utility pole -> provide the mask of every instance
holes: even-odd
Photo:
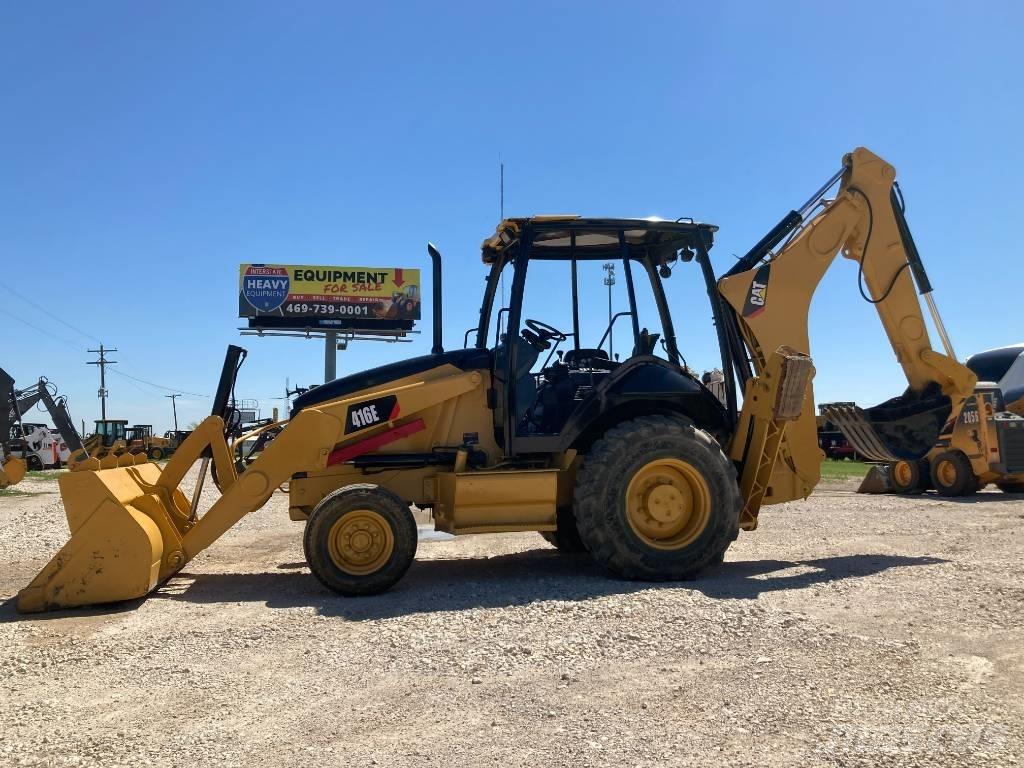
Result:
[[[117,348],[105,348],[101,342],[99,349],[89,349],[88,352],[98,354],[100,358],[96,361],[90,361],[86,364],[97,365],[100,371],[100,387],[98,391],[98,396],[101,400],[101,416],[102,420],[106,421],[106,400],[108,393],[105,386],[105,366],[114,364],[118,361],[107,360],[105,354],[109,352],[117,352]]]
[[[179,394],[173,394],[169,395],[164,396],[172,400],[172,408],[174,416],[174,429],[176,433],[178,430],[178,425],[176,413],[176,398],[182,395]]]
[[[612,327],[613,319],[612,296],[612,287],[615,283],[615,264],[612,262],[606,262],[602,267],[607,273],[603,280],[603,284],[608,287],[608,314],[609,324],[608,328],[609,340],[609,359],[614,361],[613,346],[613,332]]]

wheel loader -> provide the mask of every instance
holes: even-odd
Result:
[[[923,265],[906,224],[893,167],[863,147],[845,156],[838,172],[802,207],[791,212],[726,273],[716,279],[709,256],[718,227],[693,221],[538,216],[505,219],[481,247],[487,275],[473,346],[445,351],[442,344],[441,255],[433,245],[433,344],[431,353],[338,379],[297,396],[285,427],[256,460],[238,472],[226,434],[231,390],[246,352],[232,345],[228,350],[210,417],[203,421],[162,469],[153,464],[66,473],[59,481],[72,537],[18,597],[18,610],[36,611],[140,598],[170,578],[247,514],[262,507],[276,490],[287,484],[290,518],[302,522],[305,555],[313,575],[333,591],[352,596],[379,593],[398,582],[413,561],[418,535],[409,504],[430,509],[436,529],[456,535],[537,530],[562,548],[584,550],[611,574],[634,579],[677,580],[720,562],[738,532],[755,530],[761,507],[807,497],[818,482],[822,454],[817,444],[807,312],[817,285],[839,252],[857,263],[859,290],[876,308],[909,385],[904,393],[872,409],[851,409],[834,418],[856,423],[883,455],[916,460],[930,449],[948,417],[973,392],[976,375],[949,355],[933,350],[914,284],[925,298],[940,336],[945,336]],[[716,329],[724,402],[693,375],[682,357],[693,339],[677,334],[664,284],[672,274],[683,272],[703,286]],[[620,264],[629,302],[632,353],[613,360],[603,344],[612,329],[581,327],[577,271],[591,262]],[[568,302],[572,326],[561,328],[523,311],[528,272],[553,261],[568,265],[572,280],[558,287],[542,284],[534,307]],[[221,494],[203,515],[198,502],[208,474]],[[659,327],[641,326],[638,307],[654,304]],[[199,479],[189,494],[179,485],[197,461]],[[499,287],[506,267],[511,275],[511,297],[504,307]]]
[[[126,429],[125,436],[126,450],[131,453],[144,453],[151,461],[160,461],[173,453],[175,446],[173,438],[166,435],[162,437],[154,434],[152,425],[146,424],[136,424]]]

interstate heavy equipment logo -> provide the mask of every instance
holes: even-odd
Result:
[[[242,295],[251,306],[259,311],[268,312],[279,309],[289,295],[290,282],[287,269],[283,267],[277,267],[257,264],[253,264],[248,267],[243,275],[242,284]]]

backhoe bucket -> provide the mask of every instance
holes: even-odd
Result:
[[[821,414],[841,430],[856,452],[867,459],[886,462],[920,459],[932,449],[952,411],[951,399],[936,388],[918,394],[911,391],[872,408],[862,409],[852,403],[835,403],[820,406]]]
[[[22,613],[122,601],[142,597],[155,588],[157,584],[181,566],[180,539],[168,515],[187,515],[189,504],[179,489],[169,493],[156,487],[161,468],[153,464],[147,463],[99,470],[70,472],[61,476],[59,483],[71,534],[70,539],[26,588],[19,593],[16,606]]]

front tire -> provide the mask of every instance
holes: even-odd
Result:
[[[946,451],[935,457],[931,464],[931,477],[934,488],[941,496],[954,497],[974,494],[979,488],[979,482],[973,471],[970,462],[964,454],[958,451]]]
[[[575,514],[581,539],[597,562],[614,573],[627,578],[657,581],[685,579],[720,561],[729,545],[737,537],[741,500],[734,467],[713,438],[684,417],[644,416],[616,425],[594,444],[579,470],[575,495]]]
[[[360,485],[341,489],[326,496],[314,509],[307,522],[304,537],[304,548],[307,562],[316,578],[329,589],[347,596],[361,596],[381,593],[393,586],[407,571],[414,559],[417,546],[417,527],[409,506],[395,494],[379,487]]]
[[[894,493],[910,495],[922,493],[925,489],[928,466],[926,462],[902,460],[889,464],[889,481]]]

